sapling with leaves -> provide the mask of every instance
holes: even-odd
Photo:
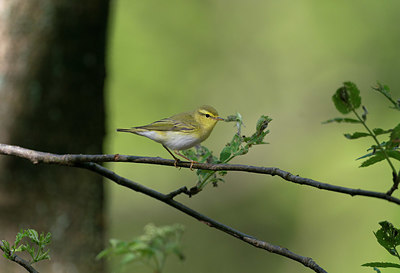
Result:
[[[332,98],[336,108],[340,113],[345,114],[352,113],[356,118],[346,118],[340,117],[329,120],[323,123],[330,123],[332,122],[361,124],[364,128],[366,132],[357,132],[344,134],[345,137],[349,139],[356,139],[364,137],[371,137],[374,142],[368,149],[368,153],[358,158],[358,159],[366,159],[361,163],[360,167],[365,167],[370,166],[384,160],[387,162],[391,169],[393,177],[393,182],[392,187],[388,190],[387,195],[391,195],[398,187],[400,180],[400,173],[395,167],[391,159],[400,161],[400,153],[399,149],[400,139],[400,123],[389,129],[375,128],[371,129],[367,124],[367,118],[368,112],[366,107],[361,105],[361,100],[360,91],[354,83],[350,82],[344,82],[343,86],[336,91]],[[396,110],[400,110],[400,101],[392,98],[389,87],[378,83],[377,87],[372,88],[382,94],[393,104],[392,108]],[[390,135],[385,141],[381,141],[377,138],[384,135]],[[362,109],[362,113],[360,115],[360,108]]]

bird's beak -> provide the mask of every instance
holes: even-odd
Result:
[[[218,121],[224,121],[224,119],[220,117],[214,117],[212,118]]]

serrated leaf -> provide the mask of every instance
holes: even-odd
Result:
[[[3,244],[6,251],[7,252],[11,251],[10,250],[10,246],[9,242],[5,240],[1,240],[1,241]]]
[[[259,134],[260,133],[264,131],[265,131],[269,124],[272,120],[272,119],[267,116],[263,115],[262,115],[257,122],[256,126],[256,130]]]
[[[343,123],[341,122],[346,123],[360,123],[362,122],[356,119],[348,118],[335,118],[322,122],[322,124],[333,123],[331,122]]]
[[[366,167],[372,165],[381,161],[385,159],[385,156],[380,152],[376,152],[374,156],[371,157],[365,161],[359,166],[362,167]]]
[[[37,231],[32,229],[28,229],[28,236],[34,243],[39,244],[39,237]]]
[[[44,244],[49,244],[51,242],[52,236],[50,232],[48,232],[45,237],[43,241]]]
[[[386,221],[382,221],[381,223],[380,221],[381,228],[375,233],[374,234],[379,244],[385,248],[391,255],[396,256],[397,256],[397,254],[396,247],[400,245],[400,230],[394,227],[391,223]]]
[[[344,136],[348,139],[357,139],[363,137],[372,136],[368,133],[360,132],[356,132],[352,134],[344,134]]]
[[[15,243],[13,244],[18,245],[20,242],[26,235],[23,231],[22,229],[21,231],[17,233]]]
[[[398,264],[387,262],[372,262],[368,263],[362,264],[362,266],[370,267],[385,268],[400,268],[400,265]]]

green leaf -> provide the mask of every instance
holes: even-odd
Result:
[[[224,163],[231,155],[232,154],[231,151],[232,149],[230,145],[228,145],[224,147],[220,154],[220,161]]]
[[[345,88],[344,87],[340,87],[342,88],[337,89],[336,93],[333,95],[332,99],[334,103],[337,110],[343,114],[347,114],[348,113],[352,110],[349,104],[348,103],[348,94]]]
[[[355,160],[358,160],[369,157],[375,155],[375,152],[371,152],[373,153],[369,153],[358,158]]]
[[[47,244],[51,243],[52,236],[50,232],[48,232],[45,237],[44,240],[42,240],[43,243],[47,245]]]
[[[136,262],[140,262],[151,267],[157,272],[161,272],[161,268],[164,263],[167,256],[172,253],[177,255],[180,259],[182,255],[180,253],[180,240],[184,230],[183,226],[177,224],[171,226],[157,227],[152,224],[147,224],[144,229],[146,233],[130,241],[124,241],[113,239],[110,240],[110,247],[109,247],[98,254],[96,258],[99,259],[106,257],[116,256],[120,258],[120,266],[129,263]]]
[[[334,103],[337,110],[343,114],[346,114],[360,107],[361,103],[360,91],[359,90],[355,84],[351,82],[345,82],[342,87],[339,88],[333,96],[332,99]]]
[[[128,253],[124,255],[120,262],[123,265],[127,264],[136,260],[136,259],[140,258],[139,256],[134,253]]]
[[[362,122],[356,119],[348,118],[335,118],[322,122],[322,124],[333,123],[331,122],[343,123],[341,122],[346,123],[360,123]]]
[[[234,153],[236,153],[239,149],[240,146],[242,142],[241,136],[240,136],[236,134],[235,134],[230,143],[231,148],[231,152]]]
[[[10,246],[9,242],[5,240],[1,240],[3,244],[5,249],[4,248],[5,251],[3,252],[10,252]]]
[[[16,249],[15,247],[14,252],[20,252],[25,250],[26,249],[25,245],[21,244],[23,245],[19,245]]]
[[[371,157],[365,161],[359,166],[362,167],[366,167],[372,165],[381,161],[385,159],[385,157],[383,153],[381,152],[376,152],[374,156]]]
[[[349,93],[350,97],[349,97],[351,105],[355,109],[359,108],[361,105],[361,99],[360,92],[356,85],[354,83],[350,82],[346,82],[345,81],[344,86],[347,90]]]
[[[400,265],[398,264],[387,262],[372,262],[368,263],[362,264],[362,266],[370,267],[385,268],[400,268]]]
[[[386,150],[387,155],[390,157],[400,161],[400,150]]]
[[[272,119],[267,116],[263,115],[262,115],[257,122],[256,127],[256,131],[259,135],[260,133],[265,131],[269,124],[272,120]]]
[[[377,82],[377,87],[373,87],[373,90],[377,91],[382,94],[392,103],[394,107],[393,108],[400,110],[400,106],[398,102],[395,101],[392,97],[390,93],[390,89],[389,86],[381,84],[382,83]]]
[[[374,135],[376,135],[376,136],[384,134],[389,133],[393,130],[390,130],[392,129],[386,130],[379,128],[375,128],[371,131],[373,131]]]
[[[28,229],[28,236],[35,244],[39,244],[39,239],[37,231],[32,229]]]
[[[16,238],[14,245],[19,245],[20,241],[26,236],[26,232],[24,232],[21,228],[21,231],[17,233]]]
[[[394,127],[390,135],[390,140],[391,142],[399,144],[400,142],[400,123],[395,127]]]
[[[36,258],[35,257],[34,262],[38,262],[42,260],[49,259],[50,259],[50,256],[48,254],[50,250],[48,250],[42,253]]]
[[[384,221],[380,222],[381,228],[375,233],[374,234],[379,244],[385,248],[391,255],[396,256],[397,256],[397,254],[396,247],[400,245],[400,230],[394,227],[390,222]]]
[[[344,134],[345,137],[349,139],[357,139],[362,137],[371,136],[369,133],[360,132],[356,132],[352,134]]]

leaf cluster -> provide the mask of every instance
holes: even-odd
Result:
[[[353,113],[356,118],[346,118],[340,117],[331,119],[324,122],[325,123],[337,122],[340,123],[355,123],[362,124],[366,130],[366,132],[357,132],[343,134],[346,138],[351,140],[366,137],[372,137],[375,143],[368,149],[368,153],[358,158],[359,159],[366,159],[359,167],[366,167],[374,164],[386,159],[391,166],[394,172],[394,168],[389,159],[390,158],[400,161],[400,154],[399,150],[400,138],[400,123],[394,127],[389,129],[376,128],[372,129],[369,128],[366,123],[368,111],[363,105],[361,108],[361,100],[360,91],[354,83],[350,82],[345,82],[342,87],[338,88],[332,98],[335,106],[338,111],[343,114]],[[400,101],[395,101],[391,96],[389,87],[378,83],[379,86],[372,88],[382,94],[394,105],[394,109],[400,110]],[[382,135],[388,135],[388,138],[384,141],[379,141],[377,137]],[[356,111],[360,108],[364,111],[361,115]]]
[[[32,259],[29,264],[32,264],[38,262],[42,260],[50,259],[49,253],[49,249],[45,250],[47,246],[51,241],[51,233],[47,233],[45,236],[42,232],[39,236],[37,231],[33,229],[20,230],[22,231],[17,233],[15,242],[12,244],[5,240],[2,241],[4,248],[4,257],[8,259],[13,260],[15,253],[24,251],[28,252]]]
[[[149,224],[144,227],[145,232],[144,234],[132,240],[128,241],[113,239],[109,240],[110,246],[97,255],[97,259],[105,258],[118,257],[120,258],[120,268],[130,263],[139,262],[151,267],[154,271],[158,273],[162,272],[166,259],[170,253],[177,255],[179,259],[183,260],[184,256],[181,250],[180,242],[184,229],[182,225],[177,224],[169,226],[156,227],[154,224]]]
[[[186,157],[192,160],[200,163],[223,164],[230,162],[235,157],[247,154],[253,145],[267,144],[264,140],[265,136],[270,132],[267,128],[272,119],[267,116],[262,115],[258,120],[256,126],[255,131],[252,135],[248,137],[241,135],[243,124],[241,113],[236,113],[238,114],[229,116],[224,120],[227,122],[235,122],[236,124],[237,131],[232,138],[230,142],[227,143],[220,153],[218,157],[214,156],[212,152],[207,148],[203,146],[196,147],[196,150],[191,149],[183,151]],[[197,185],[190,190],[191,194],[199,193],[207,184],[211,183],[216,187],[218,182],[224,182],[223,176],[224,176],[228,173],[224,171],[199,170],[196,171],[198,179]]]
[[[382,84],[378,82],[376,87],[373,87],[373,91],[374,90],[380,93],[386,97],[391,103],[392,104],[393,104],[392,108],[399,110],[400,110],[400,99],[397,100],[397,101],[392,98],[391,93],[389,86],[385,85]]]
[[[386,221],[383,221],[379,223],[381,227],[377,232],[373,232],[379,244],[388,251],[388,253],[396,257],[400,260],[400,256],[397,248],[400,244],[400,230],[396,228],[390,223]],[[378,268],[400,268],[400,263],[382,262],[372,262],[370,263],[366,263],[361,266],[373,267],[377,272],[380,272]]]

